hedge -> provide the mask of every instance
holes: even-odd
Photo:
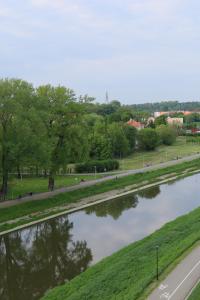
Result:
[[[119,162],[116,160],[94,160],[83,163],[77,164],[75,165],[75,169],[77,173],[94,173],[95,171],[98,172],[104,172],[108,171],[115,170],[119,169]]]

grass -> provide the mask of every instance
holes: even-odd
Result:
[[[126,170],[133,169],[141,168],[150,163],[153,164],[157,164],[171,160],[176,159],[177,156],[182,157],[188,156],[200,152],[200,145],[196,143],[187,143],[186,141],[186,137],[178,137],[176,141],[173,145],[169,146],[160,145],[155,151],[138,151],[127,157],[119,161],[120,163],[120,169]]]
[[[159,273],[160,275],[177,259],[200,239],[200,207],[192,212],[177,219],[165,225],[159,230],[147,237],[126,247],[91,267],[83,273],[71,280],[68,284],[55,288],[42,298],[42,300],[77,300],[81,299],[94,300],[124,300],[145,299],[148,288],[155,281],[156,273],[156,259],[155,250],[157,245],[159,245]]]
[[[200,283],[199,283],[194,290],[188,299],[189,300],[196,300],[200,299]]]
[[[200,158],[192,161],[183,163],[165,168],[148,172],[135,174],[120,178],[111,180],[78,190],[71,191],[66,193],[60,194],[52,198],[47,199],[38,201],[33,201],[14,206],[13,207],[3,208],[0,209],[0,231],[8,230],[17,226],[28,223],[42,217],[46,216],[45,210],[55,207],[57,207],[80,201],[82,198],[106,192],[112,190],[122,188],[130,185],[137,184],[143,184],[143,182],[156,182],[160,176],[168,174],[175,173],[178,175],[188,168],[196,169],[200,169]],[[29,216],[29,220],[20,221],[15,219],[27,216]],[[56,212],[48,212],[48,215]],[[11,219],[13,223],[8,223]],[[40,216],[36,215],[40,212]]]
[[[37,193],[44,192],[48,191],[48,178],[42,177],[29,177],[25,176],[27,177],[22,177],[22,179],[19,179],[15,177],[10,177],[9,182],[9,186],[7,198],[10,199],[14,199],[18,197],[20,195],[24,195],[31,192],[33,193]],[[56,176],[55,181],[55,188],[59,188],[78,184],[83,178],[85,181],[90,180],[104,176],[102,175],[97,174],[96,177],[93,175],[64,175]]]

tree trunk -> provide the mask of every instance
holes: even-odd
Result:
[[[21,166],[17,165],[17,178],[20,179],[21,179],[21,172],[20,167]]]
[[[49,191],[53,191],[54,189],[54,172],[51,170],[49,174],[49,176],[48,187]]]
[[[47,169],[44,169],[44,177],[47,177]]]
[[[8,189],[8,166],[7,157],[7,153],[6,149],[3,148],[2,159],[2,181],[1,192],[1,196],[2,200],[6,200],[5,199]]]
[[[37,164],[35,167],[35,172],[37,178],[39,174],[39,170]]]

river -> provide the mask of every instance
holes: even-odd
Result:
[[[0,300],[36,300],[41,298],[47,290],[68,281],[85,270],[91,265],[125,246],[148,235],[169,221],[192,210],[200,205],[200,173],[192,176],[177,180],[173,182],[154,187],[140,192],[92,206],[86,209],[41,223],[0,237]]]

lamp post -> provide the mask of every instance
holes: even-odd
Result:
[[[94,166],[95,176],[95,180],[96,178],[96,166]]]
[[[158,282],[159,277],[159,273],[158,262],[159,258],[158,253],[159,247],[157,244],[156,249],[156,278]]]

